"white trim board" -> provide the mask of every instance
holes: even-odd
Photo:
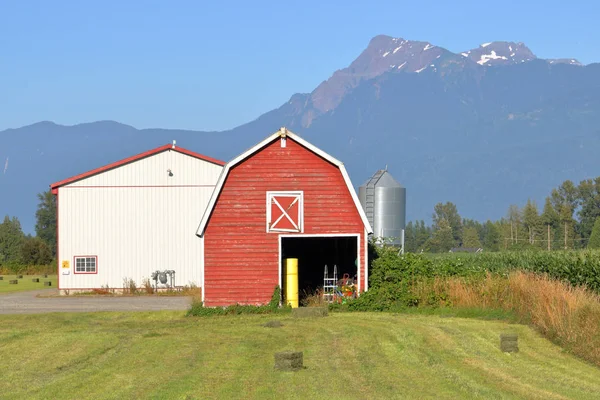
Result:
[[[283,126],[279,131],[275,132],[259,143],[238,156],[226,164],[220,175],[207,207],[200,222],[196,235],[201,237],[204,235],[207,224],[216,204],[217,199],[222,191],[225,181],[231,168],[240,163],[245,159],[269,144],[278,138],[289,138],[338,167],[341,172],[347,187],[350,193],[356,208],[360,216],[364,226],[368,233],[374,233],[370,225],[358,198],[357,194],[352,185],[348,174],[342,162],[313,145],[287,129]]]
[[[266,232],[269,233],[289,232],[304,233],[304,191],[266,191],[266,210],[267,214],[266,223]],[[277,201],[275,197],[292,197],[297,199],[298,205],[298,229],[290,229],[276,228],[272,227],[281,219],[285,217],[295,226],[296,224],[292,219]],[[270,226],[272,216],[271,214],[272,202],[275,202],[280,209],[282,213],[281,217]]]

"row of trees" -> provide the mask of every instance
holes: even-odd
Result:
[[[36,213],[36,236],[29,235],[25,235],[23,231],[19,219],[14,217],[5,216],[3,221],[0,225],[0,266],[31,265],[46,265],[52,262],[56,254],[56,202],[55,198],[50,191],[38,194],[39,203]]]
[[[446,252],[455,247],[472,248],[483,248],[489,251],[510,250],[533,248],[552,250],[565,249],[600,248],[600,177],[593,179],[583,180],[577,185],[568,180],[552,191],[545,201],[541,212],[535,201],[530,200],[521,208],[514,204],[509,207],[506,217],[496,221],[489,220],[484,223],[462,218],[458,212],[457,208],[452,202],[439,203],[435,206],[431,226],[427,226],[423,220],[408,223],[405,231],[406,252]]]

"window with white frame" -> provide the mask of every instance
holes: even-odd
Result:
[[[286,191],[274,192],[267,192],[267,232],[298,232],[300,233],[304,231],[303,222],[303,191]]]
[[[75,256],[75,273],[93,273],[91,274],[97,273],[97,256]]]

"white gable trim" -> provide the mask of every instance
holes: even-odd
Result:
[[[223,187],[230,169],[241,162],[248,157],[269,144],[278,137],[284,138],[289,137],[299,144],[320,156],[331,163],[337,166],[341,172],[347,187],[349,191],[366,230],[369,234],[373,232],[365,213],[360,203],[356,192],[353,187],[349,176],[342,162],[333,157],[295,134],[283,127],[281,129],[227,163],[223,169],[215,187],[196,233],[196,235],[202,237],[204,234],[208,221]]]

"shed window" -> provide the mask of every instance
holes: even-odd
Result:
[[[93,274],[97,273],[97,256],[75,256],[75,273],[88,273]]]
[[[267,232],[303,232],[303,192],[299,191],[293,191],[289,192],[267,192]]]

